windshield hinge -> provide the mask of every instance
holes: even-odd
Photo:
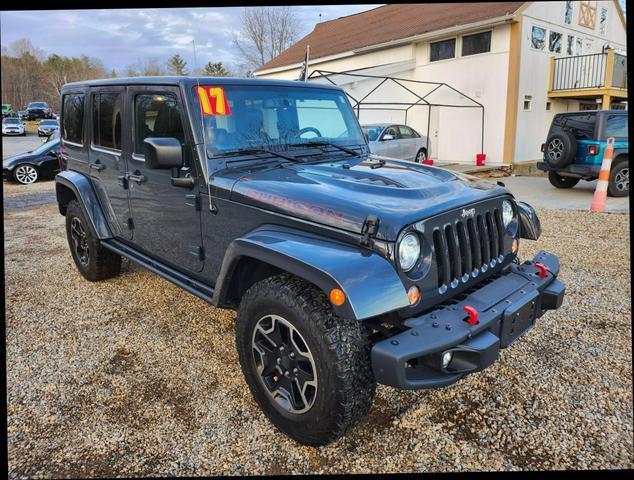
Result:
[[[376,215],[368,215],[365,220],[362,226],[361,233],[363,235],[359,242],[363,246],[371,247],[373,242],[372,243],[372,238],[375,238],[378,232],[380,220]]]

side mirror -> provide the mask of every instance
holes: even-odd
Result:
[[[384,134],[382,138],[382,141],[386,141],[393,140],[394,138],[394,136],[390,134]]]
[[[175,138],[147,138],[144,140],[145,160],[148,169],[163,169],[180,168],[183,164],[182,146],[179,140]]]

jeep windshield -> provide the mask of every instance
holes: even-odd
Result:
[[[206,148],[209,157],[216,157],[238,152],[260,151],[283,152],[291,156],[297,147],[328,145],[344,148],[366,143],[362,132],[344,93],[335,90],[299,87],[227,85],[218,88],[204,87],[210,95],[203,98],[202,106]]]

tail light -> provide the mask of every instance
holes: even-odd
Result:
[[[589,156],[593,156],[598,154],[599,149],[597,145],[588,145],[587,149],[587,153]]]
[[[541,151],[543,154],[545,145],[543,142],[541,145]]]

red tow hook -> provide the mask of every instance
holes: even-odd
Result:
[[[547,269],[545,265],[536,262],[535,265],[535,267],[539,270],[539,274],[540,278],[545,278],[547,275],[548,270]]]
[[[468,318],[465,320],[471,325],[475,325],[479,323],[479,315],[477,311],[474,307],[468,306],[464,306],[463,308],[466,313],[468,314]]]

